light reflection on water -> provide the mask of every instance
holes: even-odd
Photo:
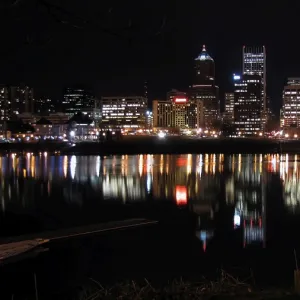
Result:
[[[151,199],[155,201],[166,200],[174,201],[179,207],[188,207],[199,216],[199,225],[196,232],[197,237],[202,240],[205,248],[208,240],[214,235],[210,228],[205,228],[202,220],[212,220],[219,209],[220,202],[224,201],[228,207],[232,207],[234,214],[232,218],[232,226],[236,228],[243,227],[243,236],[244,246],[256,241],[265,244],[266,200],[268,186],[272,186],[272,175],[281,178],[283,203],[287,213],[295,213],[299,211],[300,197],[299,172],[298,155],[224,155],[220,154],[180,155],[160,155],[108,156],[104,157],[96,156],[49,156],[46,152],[36,156],[29,153],[22,157],[13,154],[5,157],[0,157],[0,195],[1,203],[0,208],[1,212],[33,209],[38,206],[40,202],[49,199],[82,206],[86,200],[92,198],[101,201],[118,201],[125,203],[143,202]]]

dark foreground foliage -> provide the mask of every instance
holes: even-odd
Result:
[[[119,284],[109,287],[105,287],[95,280],[91,279],[94,286],[84,290],[78,299],[83,300],[96,300],[100,299],[107,300],[157,300],[168,299],[173,300],[180,299],[298,299],[299,297],[291,292],[278,290],[266,291],[258,291],[253,289],[249,283],[242,282],[223,271],[221,277],[218,281],[210,281],[204,280],[201,282],[186,282],[182,280],[175,280],[163,287],[157,288],[152,285],[146,278],[143,283],[139,284],[133,281]]]

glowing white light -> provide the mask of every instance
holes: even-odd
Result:
[[[239,227],[241,223],[241,219],[240,215],[236,215],[238,214],[234,215],[234,225],[235,227]]]
[[[71,158],[70,165],[70,170],[72,179],[76,178],[75,177],[76,167],[76,156],[73,155]]]
[[[75,132],[74,131],[70,131],[70,136],[73,137],[75,136]]]
[[[166,133],[164,132],[159,132],[158,135],[159,138],[165,138],[166,137]]]

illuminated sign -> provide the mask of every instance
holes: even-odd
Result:
[[[187,102],[187,98],[175,98],[174,101],[176,103],[186,103]]]
[[[239,75],[234,74],[233,77],[234,80],[240,80],[241,78],[241,76]]]

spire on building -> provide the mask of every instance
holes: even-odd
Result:
[[[204,45],[203,44],[202,51],[196,59],[197,60],[209,60],[213,61],[213,60],[207,52],[206,50],[206,46]]]

